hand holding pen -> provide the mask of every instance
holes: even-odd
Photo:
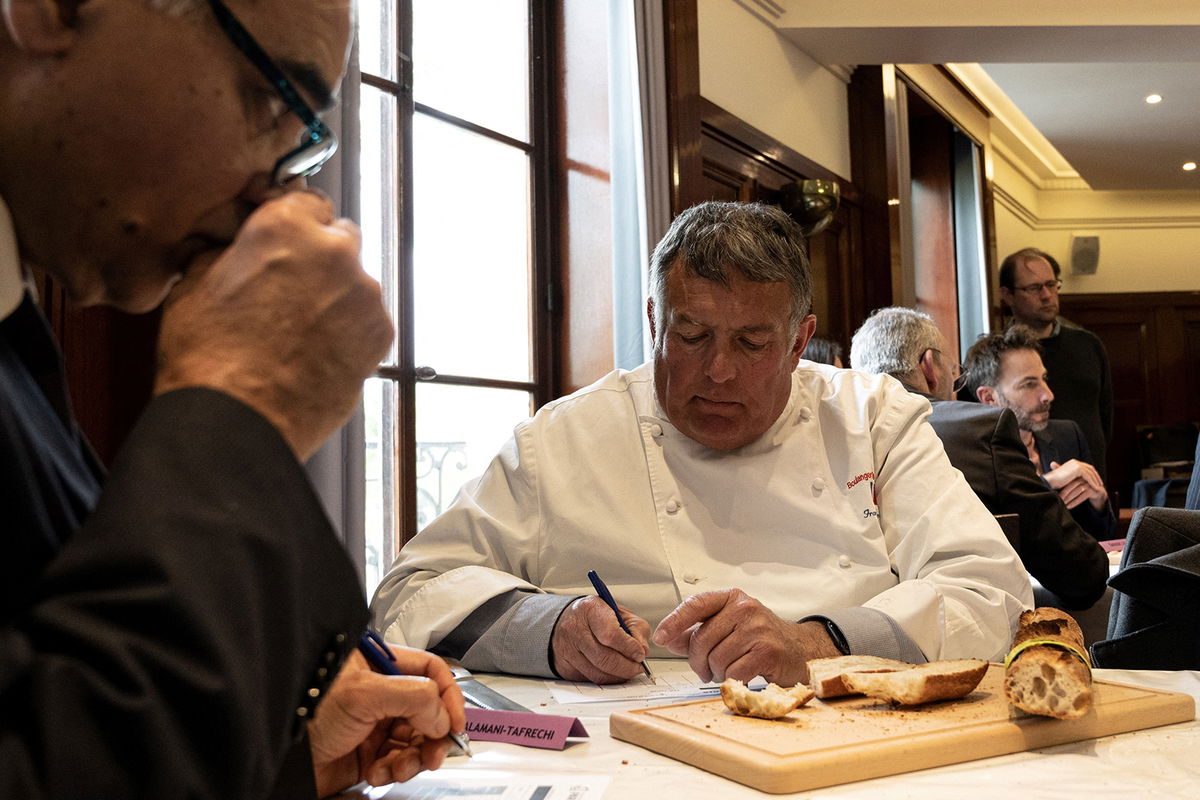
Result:
[[[386,675],[413,675],[411,664],[406,671],[405,663],[398,660],[397,655],[379,634],[368,629],[362,636],[358,645],[358,650],[374,672]],[[445,694],[445,676],[450,675],[450,684],[456,690],[453,694],[458,707],[462,709],[462,698],[448,666],[439,658],[423,651],[415,651],[410,648],[405,648],[400,651],[407,656],[407,661],[411,662],[414,654],[424,663],[424,669],[418,675],[434,679]],[[473,756],[466,733],[456,733],[452,730],[446,735],[469,757]],[[429,666],[439,663],[444,674],[439,676],[429,675]],[[436,677],[442,677],[441,681],[436,681]]]
[[[307,725],[318,795],[324,798],[363,780],[375,786],[408,780],[421,771],[438,769],[451,743],[448,734],[465,729],[466,722],[462,696],[448,666],[437,655],[410,648],[387,649],[378,638],[364,637],[357,652],[352,652]]]
[[[606,585],[595,570],[590,570],[587,575],[596,590],[597,594],[613,612],[622,630],[632,638],[633,634],[623,616],[622,612]],[[647,678],[653,680],[653,677],[644,659],[639,663]]]
[[[627,608],[616,604],[616,610],[598,595],[577,598],[560,614],[551,639],[551,648],[554,669],[563,679],[601,684],[621,683],[645,671],[642,665],[649,652],[650,625]]]

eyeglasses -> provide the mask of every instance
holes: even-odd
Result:
[[[276,185],[283,185],[294,179],[315,174],[337,150],[338,141],[335,135],[317,116],[310,106],[305,102],[285,75],[221,0],[207,0],[219,24],[234,46],[244,54],[278,92],[290,111],[295,114],[307,127],[305,138],[298,147],[279,158],[274,167],[273,180]]]
[[[1052,292],[1056,292],[1060,290],[1062,286],[1062,281],[1058,279],[1042,282],[1019,287],[1013,287],[1012,291],[1024,293],[1031,296],[1039,295],[1044,290],[1048,290]]]

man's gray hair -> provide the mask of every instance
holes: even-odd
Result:
[[[729,287],[732,272],[753,282],[782,282],[788,285],[792,301],[790,326],[793,332],[810,312],[812,297],[812,280],[803,231],[795,221],[778,207],[765,204],[711,201],[694,206],[681,213],[655,248],[650,260],[649,290],[654,302],[656,328],[662,334],[666,310],[666,286],[672,268],[683,268],[689,274]]]
[[[875,374],[887,374],[903,379],[915,371],[923,354],[930,349],[939,350],[943,340],[940,331],[930,316],[920,311],[903,307],[888,307],[874,311],[852,337],[850,359],[852,369]]]
[[[1004,354],[1011,351],[1032,350],[1040,354],[1042,350],[1037,337],[1031,329],[1021,324],[1014,324],[1005,331],[982,335],[967,351],[964,360],[965,387],[973,397],[977,397],[977,389],[982,386],[996,387],[1000,384],[1001,361]]]

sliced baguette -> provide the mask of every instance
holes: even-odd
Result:
[[[1091,707],[1093,699],[1090,665],[1081,629],[1072,617],[1059,609],[1044,607],[1024,612],[1020,617],[1018,630],[1013,642],[1013,649],[1030,640],[1047,640],[1074,648],[1075,652],[1053,644],[1034,645],[1020,652],[1007,666],[1003,691],[1011,704],[1029,713],[1061,719],[1073,719],[1085,715]]]
[[[988,662],[977,659],[959,659],[933,662],[914,666],[909,669],[896,672],[882,673],[851,672],[844,676],[845,685],[853,691],[888,701],[897,705],[914,705],[963,697],[975,689],[988,669]]]
[[[914,666],[903,661],[868,655],[847,655],[831,658],[813,659],[808,662],[809,682],[818,698],[830,698],[855,693],[846,686],[843,677],[850,673],[887,673],[910,669]]]
[[[727,708],[740,715],[769,719],[776,719],[784,716],[813,698],[814,694],[807,686],[800,684],[786,690],[770,682],[764,689],[757,691],[749,690],[742,681],[727,679],[720,686],[721,697]]]

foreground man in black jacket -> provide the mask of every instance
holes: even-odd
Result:
[[[876,310],[853,336],[851,355],[852,368],[868,372],[892,374],[910,391],[925,395],[933,407],[929,420],[954,465],[993,514],[1018,513],[1020,524],[1018,552],[1027,570],[1070,609],[1087,609],[1103,595],[1109,564],[1101,546],[1076,523],[1059,497],[1038,478],[1021,442],[1016,418],[1010,410],[952,400],[959,368],[939,329],[928,315],[911,309],[895,307]]]
[[[356,655],[334,681],[367,620],[361,589],[300,466],[356,406],[363,379],[388,349],[392,332],[377,285],[360,267],[358,230],[316,192],[289,190],[331,154],[331,134],[308,109],[327,106],[342,75],[351,31],[349,0],[95,0],[0,0],[0,501],[0,592],[0,797],[209,797],[314,796],[366,779],[385,783],[440,764],[448,730],[463,730],[462,700],[444,663],[422,652],[402,651],[401,665],[412,677],[375,676]],[[144,312],[164,302],[155,398],[105,477],[72,419],[57,347],[29,289],[44,274],[60,282],[75,302]]]

